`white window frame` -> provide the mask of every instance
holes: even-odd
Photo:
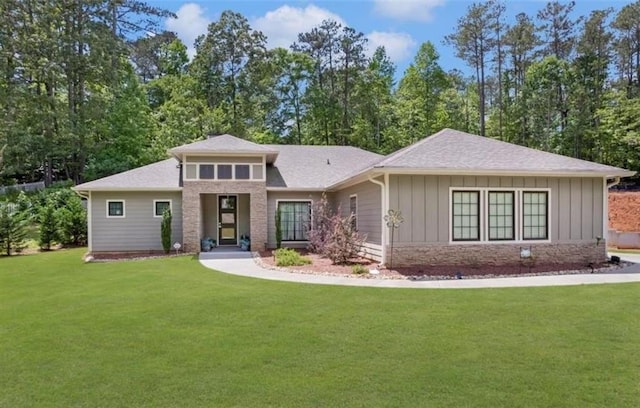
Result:
[[[266,165],[264,157],[262,163],[230,162],[218,162],[214,163],[202,162],[192,162],[185,159],[183,163],[184,170],[183,173],[183,179],[189,181],[204,181],[227,182],[239,181],[243,182],[260,181],[266,181]],[[200,179],[200,165],[214,165],[214,178],[210,179]],[[236,179],[236,165],[247,165],[249,168],[249,179]],[[219,165],[231,165],[232,177],[228,179],[219,179]],[[188,178],[186,169],[187,165],[196,165],[196,178]],[[262,169],[262,178],[254,178],[253,165],[261,165]]]
[[[153,202],[153,208],[152,206],[153,216],[155,218],[162,218],[162,214],[158,215],[157,216],[156,210],[156,206],[158,202],[168,202],[169,204],[169,209],[172,214],[173,214],[172,201],[171,199],[154,199]]]
[[[354,222],[355,226],[354,230],[358,232],[358,215],[359,211],[358,204],[358,199],[357,194],[351,194],[349,197],[349,216],[353,215],[354,217]],[[355,212],[351,212],[351,199],[355,197]]]
[[[313,225],[313,218],[314,216],[313,211],[313,207],[314,203],[312,199],[288,199],[282,198],[284,199],[276,199],[276,211],[278,211],[281,202],[304,202],[309,203],[310,207],[310,230]],[[283,238],[282,242],[295,243],[301,243],[310,242],[307,240],[284,240]]]
[[[126,200],[122,199],[107,199],[106,202],[106,218],[112,218],[119,219],[126,218]],[[110,203],[117,203],[122,203],[122,215],[110,215],[109,212]]]
[[[481,245],[522,244],[551,243],[551,227],[552,216],[552,208],[551,204],[552,198],[550,188],[525,187],[475,187],[458,186],[454,187],[449,187],[448,206],[448,216],[449,244],[456,245]],[[478,240],[469,241],[453,239],[453,191],[478,191],[480,196],[479,209],[480,213],[479,222],[480,235]],[[489,191],[496,192],[505,191],[514,192],[514,198],[515,236],[513,240],[489,240],[489,222],[488,199]],[[523,239],[523,192],[547,192],[547,239]]]

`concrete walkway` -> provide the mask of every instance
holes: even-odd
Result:
[[[422,281],[383,279],[369,279],[294,273],[267,269],[257,266],[249,252],[240,253],[234,252],[226,255],[220,254],[215,256],[205,253],[200,254],[200,263],[207,268],[234,275],[271,280],[302,283],[351,286],[395,288],[446,288],[450,289],[479,288],[526,287],[549,286],[560,286],[594,284],[640,282],[640,263],[605,273],[564,275],[499,278]],[[623,254],[617,254],[624,260],[628,258]]]

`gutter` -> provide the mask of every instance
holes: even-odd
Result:
[[[373,178],[373,175],[369,174],[368,177],[368,181],[378,185],[381,187],[381,208],[382,212],[381,217],[381,235],[382,255],[381,264],[385,264],[386,260],[386,251],[385,232],[384,225],[385,227],[384,218],[384,214],[386,214],[386,203],[387,201],[385,195],[386,190],[386,186],[384,182],[379,181]]]
[[[606,184],[607,189],[608,189],[620,183],[621,178],[619,177],[614,177],[614,180]]]

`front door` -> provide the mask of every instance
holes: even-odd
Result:
[[[219,245],[237,245],[237,196],[218,196],[218,227]]]

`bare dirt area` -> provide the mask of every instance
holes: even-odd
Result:
[[[311,259],[312,263],[308,265],[289,267],[276,267],[272,251],[260,251],[257,262],[266,268],[275,268],[292,272],[300,273],[372,279],[409,279],[414,280],[451,279],[471,277],[485,278],[494,277],[544,275],[604,272],[619,267],[618,265],[611,265],[607,263],[589,265],[572,263],[556,264],[517,265],[470,267],[452,266],[424,266],[405,268],[395,268],[391,269],[381,268],[375,262],[361,258],[355,259],[347,265],[333,265],[329,259],[304,251],[298,251]],[[359,264],[374,272],[358,275],[351,272],[354,264]]]
[[[608,201],[609,217],[609,228],[621,232],[640,232],[640,191],[635,191],[631,192],[610,192]]]

